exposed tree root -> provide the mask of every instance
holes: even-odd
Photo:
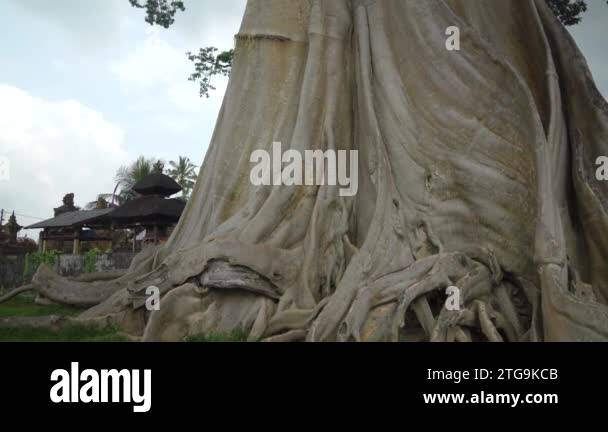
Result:
[[[290,330],[292,331],[275,336],[264,339],[263,338],[263,342],[290,342],[305,341],[306,336],[307,332],[306,330]]]
[[[218,289],[220,290],[231,289],[247,291],[265,296],[276,300],[280,299],[281,295],[277,288],[267,279],[245,267],[231,265],[224,261],[214,260],[209,263],[207,269],[200,278],[200,285],[210,289]]]
[[[25,292],[36,290],[36,285],[34,284],[28,284],[12,290],[0,298],[0,303],[6,302],[7,301],[16,296]]]
[[[88,282],[109,281],[119,279],[127,274],[128,270],[114,270],[114,271],[86,273],[75,277],[70,277],[69,280],[77,282]]]
[[[503,274],[492,254],[475,252],[475,260],[462,253],[454,253],[430,257],[433,261],[431,268],[415,282],[406,284],[400,294],[394,297],[395,308],[392,320],[391,340],[400,340],[400,334],[406,327],[406,317],[411,309],[427,336],[429,341],[472,341],[469,331],[462,327],[478,328],[488,341],[502,341],[503,337],[498,329],[505,332],[511,341],[518,341],[522,335],[521,324],[511,300],[501,286]],[[360,294],[355,300],[341,328],[339,336],[340,340],[361,340],[361,330],[355,327],[353,323],[360,323],[367,318],[367,313],[358,306],[364,297]],[[439,312],[435,316],[429,303],[428,297],[436,293],[442,295],[449,286],[458,287],[461,304],[459,310],[449,310],[442,304]],[[381,293],[376,293],[376,302],[386,303],[389,299]],[[492,305],[493,301],[499,304],[503,313],[497,312]],[[368,306],[374,307],[374,301],[364,300]],[[353,313],[364,316],[352,317]],[[511,319],[506,320],[505,315]]]
[[[40,296],[49,300],[57,304],[79,307],[91,307],[99,304],[107,299],[114,293],[122,288],[121,283],[111,283],[117,279],[125,272],[111,272],[108,274],[100,273],[85,275],[79,278],[69,279],[63,278],[58,275],[49,267],[43,264],[38,269],[32,280],[32,283],[18,288],[8,293],[0,298],[0,304],[22,293],[30,291],[34,291]]]

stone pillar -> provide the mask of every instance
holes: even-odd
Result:
[[[74,231],[73,247],[73,251],[72,254],[75,255],[79,255],[80,253],[80,239],[81,229],[79,228]]]
[[[114,252],[113,251],[113,243],[115,232],[115,224],[112,222],[110,226],[109,232],[110,240],[110,251]]]
[[[48,228],[45,228],[43,231],[42,235],[41,250],[42,253],[46,253],[47,251],[48,240],[47,239],[49,232]]]

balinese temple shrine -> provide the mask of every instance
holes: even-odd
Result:
[[[104,250],[112,250],[120,239],[121,245],[127,229],[131,231],[132,247],[133,251],[149,245],[156,245],[167,240],[174,225],[178,222],[185,207],[185,201],[179,198],[168,198],[183,189],[171,178],[161,173],[153,173],[140,180],[132,189],[137,195],[119,207],[113,207],[101,199],[96,208],[91,210],[81,210],[74,206],[74,194],[65,195],[62,207],[55,208],[55,217],[27,227],[27,229],[42,229],[40,236],[40,247],[41,251],[56,250],[77,255],[93,248]]]
[[[182,190],[181,186],[167,175],[155,172],[147,176],[133,186],[132,190],[139,195],[134,199],[128,201],[112,212],[110,216],[116,227],[132,229],[141,232],[145,231],[144,243],[157,245],[164,242],[168,239],[172,227],[178,222],[187,202],[179,198],[168,198]]]
[[[67,194],[63,200],[63,205],[54,209],[55,217],[26,227],[28,229],[42,229],[39,238],[39,249],[43,252],[54,250],[64,253],[77,255],[94,248],[105,251],[112,248],[114,240],[114,230],[109,215],[114,209],[103,200],[99,200],[94,210],[81,210],[74,205],[74,194]]]

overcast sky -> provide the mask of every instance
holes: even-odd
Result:
[[[193,67],[184,52],[206,46],[216,46],[222,49],[231,49],[247,0],[185,0],[187,12],[178,16],[175,25],[168,30],[150,26],[144,22],[144,12],[129,6],[129,0],[0,0],[0,129],[0,156],[10,160],[10,181],[0,181],[0,208],[10,211],[15,210],[22,225],[28,225],[52,216],[52,208],[60,205],[64,194],[74,191],[76,204],[81,206],[96,199],[97,194],[111,192],[114,187],[114,174],[118,168],[142,155],[170,160],[184,154],[200,165],[208,146],[226,86],[226,79],[218,78],[213,82],[218,89],[207,99],[199,98],[197,85],[186,80]],[[588,60],[601,90],[608,96],[608,62],[603,34],[608,23],[608,8],[603,0],[590,0],[590,12],[573,32]]]

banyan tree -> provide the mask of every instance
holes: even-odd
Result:
[[[30,287],[51,300],[91,307],[76,320],[116,324],[145,340],[178,341],[189,335],[245,331],[251,340],[292,341],[483,341],[608,341],[608,187],[596,178],[596,159],[608,155],[608,110],[574,41],[543,0],[422,0],[250,0],[238,33],[233,68],[216,129],[193,194],[168,243],[137,256],[127,274],[117,279],[88,282],[62,279],[43,266]],[[252,151],[270,148],[279,141],[285,149],[358,150],[358,193],[352,197],[341,196],[338,185],[256,186],[250,181]],[[146,289],[157,286],[162,297],[159,310],[146,310]],[[460,49],[446,49],[446,28],[459,28]],[[445,308],[447,287],[458,287],[458,308]]]

